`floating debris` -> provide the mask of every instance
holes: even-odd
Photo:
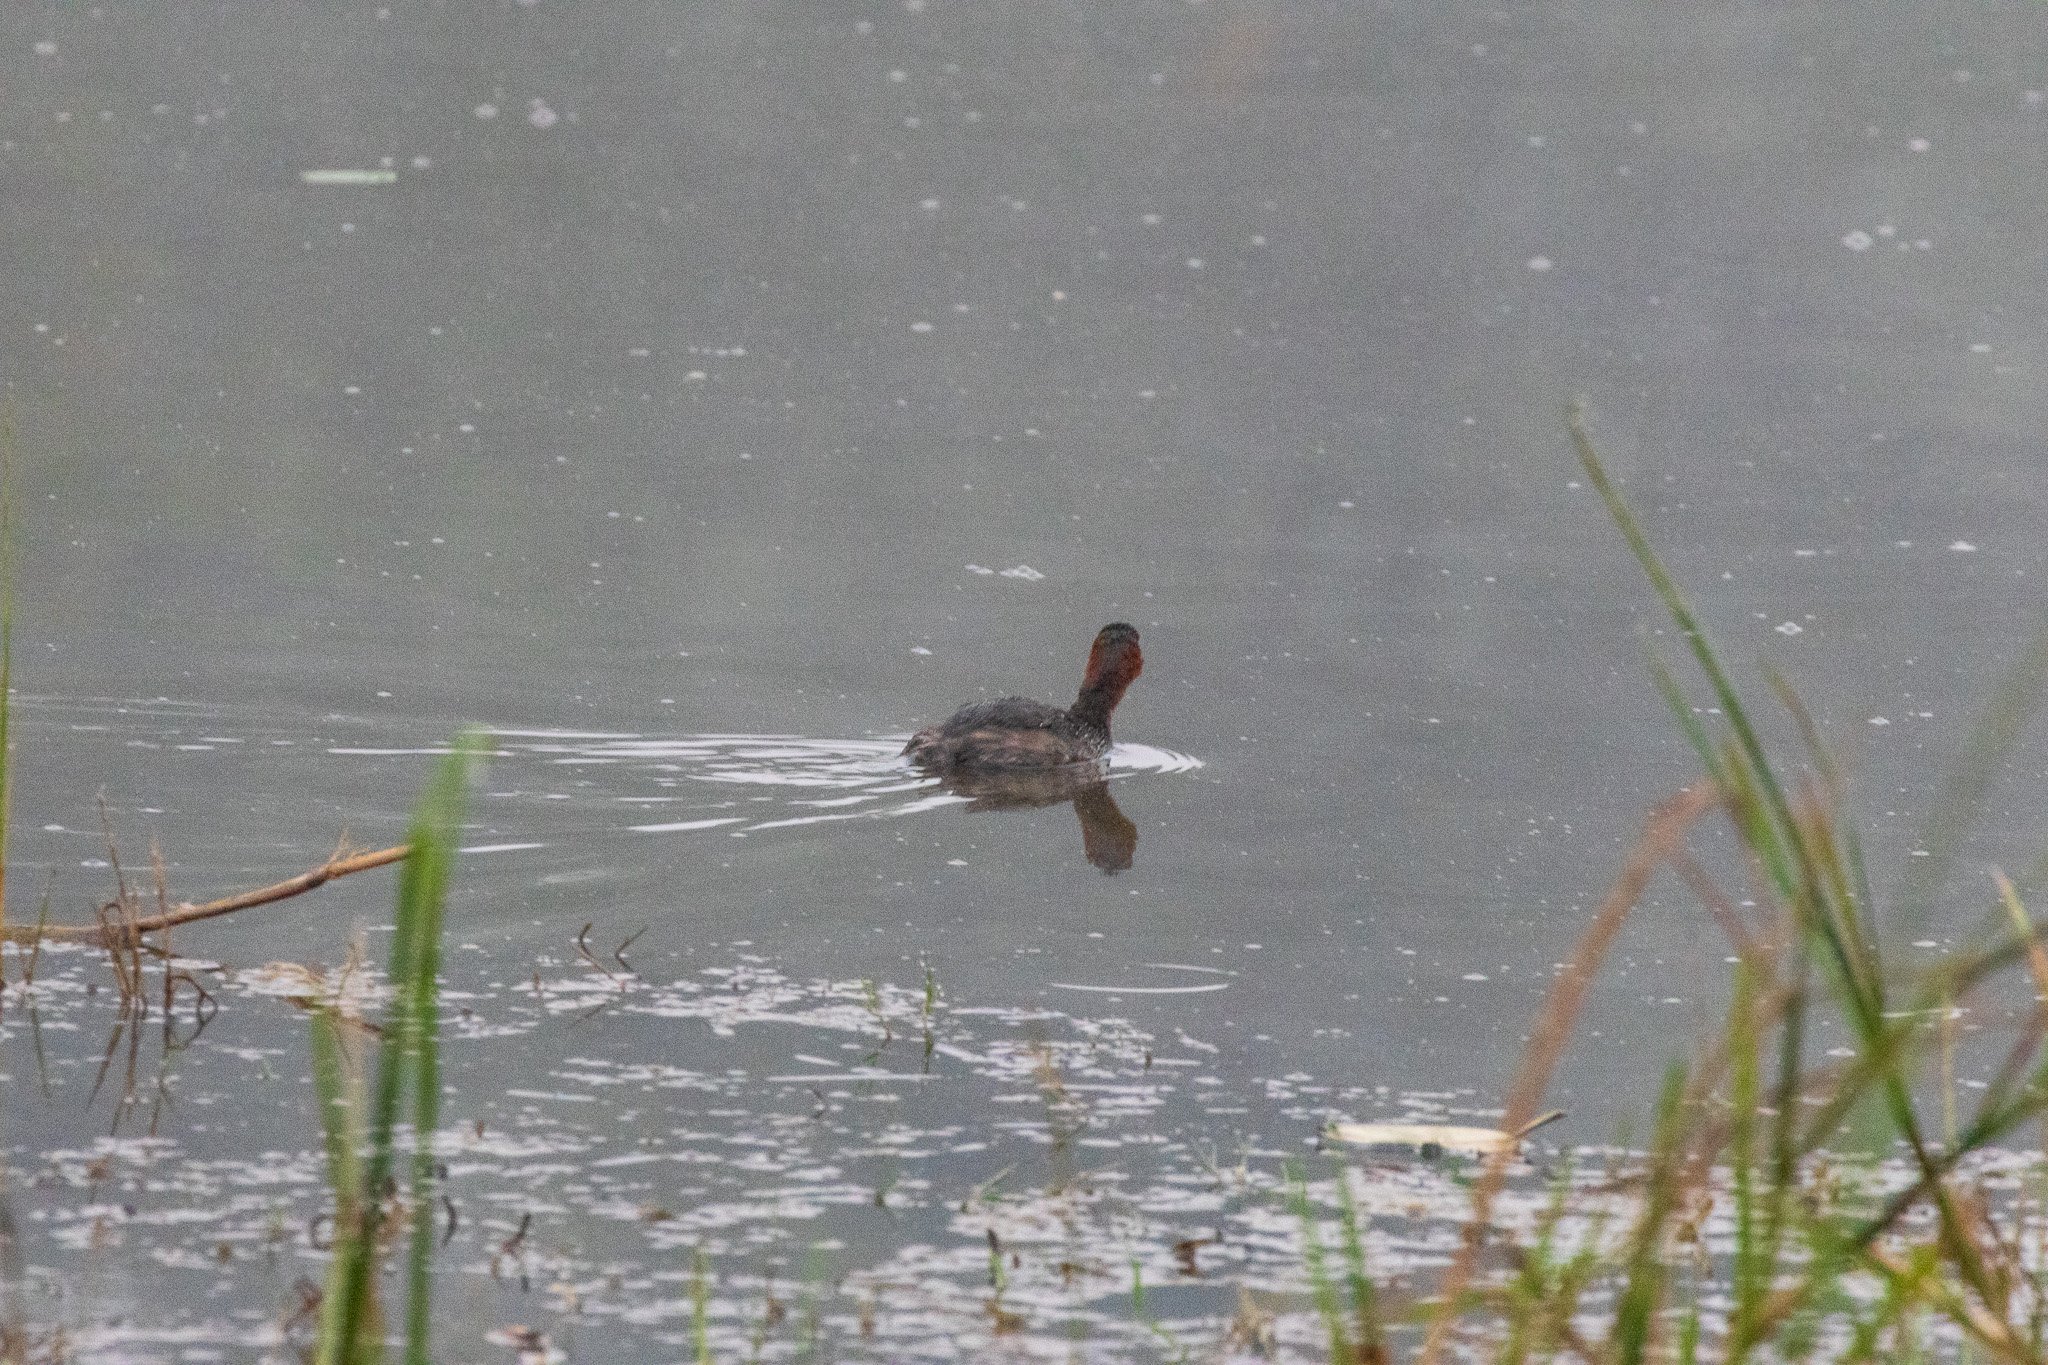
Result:
[[[1332,1123],[1327,1135],[1337,1141],[1366,1146],[1402,1146],[1428,1150],[1433,1148],[1487,1155],[1504,1150],[1512,1150],[1533,1131],[1564,1117],[1563,1111],[1549,1111],[1515,1132],[1471,1126],[1424,1123]]]
[[[302,170],[300,176],[303,183],[311,185],[336,186],[354,186],[385,185],[395,183],[397,178],[395,170],[368,168],[328,168]]]

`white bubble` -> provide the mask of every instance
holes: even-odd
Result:
[[[488,102],[477,105],[473,111],[475,117],[482,120],[495,119],[500,111],[496,105]]]
[[[1547,256],[1539,255],[1528,259],[1527,266],[1530,270],[1541,273],[1549,271],[1554,268],[1554,262]]]
[[[528,102],[528,122],[533,126],[540,129],[550,128],[558,121],[560,116],[542,100],[536,98]]]
[[[1868,250],[1874,243],[1873,237],[1863,230],[1857,229],[1846,233],[1840,240],[1843,245],[1853,251],[1860,252]]]

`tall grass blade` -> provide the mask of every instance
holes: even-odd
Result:
[[[714,1365],[708,1338],[709,1296],[707,1259],[702,1249],[698,1248],[693,1252],[691,1291],[691,1337],[694,1350],[693,1358],[696,1365]]]
[[[1308,1195],[1305,1177],[1295,1163],[1289,1162],[1285,1170],[1289,1207],[1301,1224],[1305,1264],[1309,1274],[1312,1298],[1326,1329],[1331,1365],[1348,1365],[1355,1358],[1346,1331],[1336,1289],[1329,1275],[1318,1223]]]
[[[350,1226],[337,1226],[335,1263],[330,1272],[331,1315],[324,1320],[319,1365],[370,1365],[381,1358],[381,1332],[375,1328],[374,1275],[384,1216],[382,1201],[396,1163],[395,1135],[405,1095],[412,1097],[414,1154],[411,1168],[412,1238],[407,1275],[406,1365],[428,1365],[430,1318],[429,1260],[433,1242],[433,1137],[438,1118],[438,980],[443,902],[455,858],[460,822],[473,763],[481,747],[476,735],[465,733],[436,770],[416,810],[409,834],[409,852],[401,874],[389,972],[393,992],[369,1107],[359,1182],[361,1214]]]
[[[1687,1075],[1683,1065],[1669,1068],[1659,1102],[1647,1184],[1626,1267],[1624,1287],[1616,1308],[1615,1333],[1622,1365],[1639,1365],[1649,1356],[1653,1327],[1664,1302],[1670,1270],[1663,1255],[1671,1217],[1676,1210],[1681,1178],[1684,1098]]]
[[[358,1098],[350,1085],[335,1011],[323,1007],[312,1014],[310,1022],[312,1078],[320,1114],[328,1162],[328,1181],[336,1203],[336,1225],[352,1222],[360,1199],[357,1125],[360,1117]]]
[[[1825,786],[1832,806],[1838,813],[1847,809],[1847,786],[1843,773],[1822,739],[1818,726],[1800,696],[1774,667],[1766,664],[1764,670],[1766,680],[1799,729],[1803,741]],[[1865,915],[1864,930],[1874,936],[1876,925],[1870,917],[1876,904],[1869,882],[1858,835],[1853,824],[1838,823],[1836,827],[1847,862],[1854,876],[1854,894]]]
[[[1766,856],[1784,891],[1792,893],[1794,869],[1784,863],[1782,856],[1795,837],[1789,804],[1770,766],[1761,742],[1732,683],[1686,598],[1648,541],[1635,516],[1612,483],[1589,437],[1582,403],[1573,402],[1568,412],[1568,426],[1582,467],[1691,650],[1758,781],[1778,837],[1757,851]]]
[[[333,1238],[336,1249],[322,1297],[319,1333],[322,1361],[328,1360],[327,1343],[340,1343],[345,1329],[345,1278],[349,1265],[343,1244],[357,1236],[362,1224],[362,1170],[359,1153],[361,1114],[360,1083],[351,1084],[335,1012],[330,1007],[316,1010],[310,1019],[311,1072],[326,1150],[328,1180],[333,1202]]]
[[[2014,1267],[1977,1194],[1952,1180],[1965,1158],[2048,1108],[2048,1063],[2038,1062],[2026,1085],[2015,1084],[2038,1051],[2045,1013],[2029,1017],[2001,1075],[1981,1094],[1966,1122],[1947,1084],[1946,1144],[1932,1143],[1919,1115],[1916,1084],[1928,1059],[1949,1067],[1950,1030],[1928,1028],[1926,1018],[1966,999],[1970,985],[2033,955],[2032,931],[2007,885],[2000,890],[2018,937],[1917,977],[1915,1009],[1895,1011],[1868,877],[1855,831],[1843,823],[1845,787],[1808,711],[1781,678],[1769,679],[1799,729],[1820,780],[1790,795],[1696,617],[1601,465],[1576,404],[1569,425],[1583,468],[1690,647],[1727,722],[1731,740],[1716,754],[1689,702],[1665,669],[1652,664],[1659,690],[1723,792],[1737,831],[1784,916],[1774,1020],[1732,1018],[1730,1044],[1740,1119],[1731,1126],[1737,1211],[1733,1313],[1725,1352],[1732,1361],[1763,1347],[1784,1358],[1810,1349],[1823,1322],[1856,1311],[1844,1296],[1842,1278],[1889,1254],[1880,1244],[1917,1205],[1931,1206],[1938,1277],[1909,1283],[1907,1312],[1932,1309],[1999,1356],[2020,1348],[2008,1326]],[[1910,864],[1895,919],[1917,919],[1927,911],[1988,792],[1996,767],[2048,691],[2048,627],[2043,627],[2007,672],[1971,737],[1922,840],[1928,856]],[[1801,1162],[1859,1137],[1868,1151],[1903,1144],[1917,1169],[1917,1179],[1857,1218],[1815,1212]],[[1655,1299],[1633,1268],[1616,1311],[1616,1342],[1623,1360],[1648,1358]],[[1810,1007],[1831,1006],[1856,1043],[1849,1066],[1809,1073],[1805,1069]],[[1758,1080],[1754,1059],[1766,1026],[1775,1022],[1779,1051],[1766,1180],[1751,1119]],[[1816,965],[1826,994],[1809,998]],[[1805,1254],[1786,1257],[1787,1240],[1797,1236]],[[1738,997],[1753,990],[1738,977]]]
[[[1668,709],[1695,751],[1707,773],[1719,787],[1727,787],[1727,783],[1720,757],[1682,688],[1663,659],[1652,651],[1648,656],[1648,665],[1654,682]]]
[[[11,812],[11,757],[9,723],[11,716],[11,646],[14,594],[13,466],[15,449],[15,428],[13,402],[0,403],[0,936],[4,936],[7,921],[5,892],[8,836]]]
[[[1803,933],[1817,941],[1834,976],[1847,1019],[1866,1048],[1880,1044],[1887,1033],[1884,976],[1872,941],[1865,932],[1860,913],[1847,892],[1850,883],[1824,811],[1811,802],[1795,810],[1727,673],[1684,596],[1606,472],[1587,431],[1582,404],[1572,404],[1567,421],[1582,467],[1691,649],[1727,721],[1734,740],[1726,770],[1742,835],[1794,912]],[[1891,1119],[1925,1171],[1930,1169],[1927,1145],[1905,1082],[1894,1072],[1884,1076],[1883,1092]],[[1758,811],[1753,818],[1743,812],[1753,802]]]
[[[1369,1275],[1356,1200],[1346,1171],[1341,1166],[1336,1173],[1339,1196],[1340,1227],[1353,1320],[1358,1336],[1354,1355],[1359,1362],[1380,1362],[1386,1359],[1376,1293]]]
[[[1926,854],[1908,863],[1893,914],[1894,924],[1903,927],[1920,924],[1953,869],[1957,851],[1988,796],[1999,767],[2042,702],[2048,683],[2048,622],[2037,627],[2021,654],[2005,672],[1979,719],[1974,724],[1932,810],[1917,847]]]
[[[1756,1180],[1756,1116],[1761,1081],[1758,1052],[1756,975],[1748,962],[1737,962],[1730,1014],[1730,1146],[1735,1224],[1735,1247],[1731,1274],[1738,1334],[1756,1315],[1771,1285],[1771,1262],[1759,1240]]]

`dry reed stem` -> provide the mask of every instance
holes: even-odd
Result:
[[[1594,918],[1583,933],[1566,968],[1553,987],[1523,1053],[1500,1127],[1512,1133],[1530,1122],[1572,1031],[1574,1022],[1608,949],[1658,866],[1680,848],[1689,825],[1722,798],[1717,787],[1703,782],[1668,799],[1655,809]],[[1439,1291],[1438,1304],[1420,1358],[1420,1365],[1437,1365],[1455,1321],[1457,1305],[1472,1276],[1494,1202],[1504,1184],[1512,1147],[1504,1146],[1490,1154],[1472,1193],[1472,1212],[1462,1232],[1460,1247]]]
[[[166,1023],[170,1020],[174,999],[176,976],[171,966],[172,950],[170,930],[166,928],[160,933],[156,951],[163,965],[162,978],[162,1012]],[[170,910],[166,870],[158,838],[152,834],[150,842],[150,856],[153,884],[159,917],[167,916]]]
[[[1672,867],[1709,912],[1739,955],[1751,969],[1770,973],[1767,980],[1775,978],[1774,952],[1770,951],[1771,945],[1753,932],[1738,909],[1689,852],[1681,847],[1669,856]]]
[[[1994,1316],[1983,1306],[1960,1297],[1950,1288],[1915,1272],[1914,1267],[1883,1248],[1874,1246],[1865,1250],[1864,1256],[1893,1280],[1910,1285],[1947,1313],[1954,1322],[1991,1352],[2008,1360],[2027,1362],[2033,1360],[2031,1352],[2012,1326]]]
[[[2020,1044],[2039,1039],[2048,1029],[2048,946],[2044,946],[2013,884],[2001,870],[1994,867],[1991,872],[2002,903],[2016,931],[2027,943],[2028,966],[2036,988],[2036,999],[2028,1029],[2014,1044],[2014,1057],[2018,1060]],[[2043,1118],[2043,1150],[2048,1152],[2048,1118]],[[2023,1061],[2017,1061],[2011,1068],[2016,1072]],[[2031,1047],[2026,1055],[2031,1056]]]
[[[2016,932],[2026,943],[2029,969],[2043,1003],[2048,1003],[2048,949],[2036,934],[2033,924],[2013,884],[2000,869],[1992,868],[1991,873],[2003,905]]]
[[[64,940],[98,941],[110,945],[130,943],[129,936],[161,932],[175,926],[216,917],[293,897],[317,888],[335,878],[401,861],[409,854],[409,845],[399,845],[368,852],[338,853],[323,864],[298,875],[270,885],[203,903],[181,902],[156,915],[134,918],[131,910],[118,925],[104,921],[97,925],[44,924],[33,930],[9,926],[3,931],[6,940],[25,943],[40,942],[43,937]]]

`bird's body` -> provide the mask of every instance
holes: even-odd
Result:
[[[915,764],[933,771],[1041,769],[1103,760],[1110,750],[1109,718],[1127,688],[1143,668],[1136,629],[1122,623],[1111,623],[1099,632],[1090,653],[1082,686],[1073,706],[1064,709],[1019,697],[969,704],[940,724],[916,733],[903,752]]]

